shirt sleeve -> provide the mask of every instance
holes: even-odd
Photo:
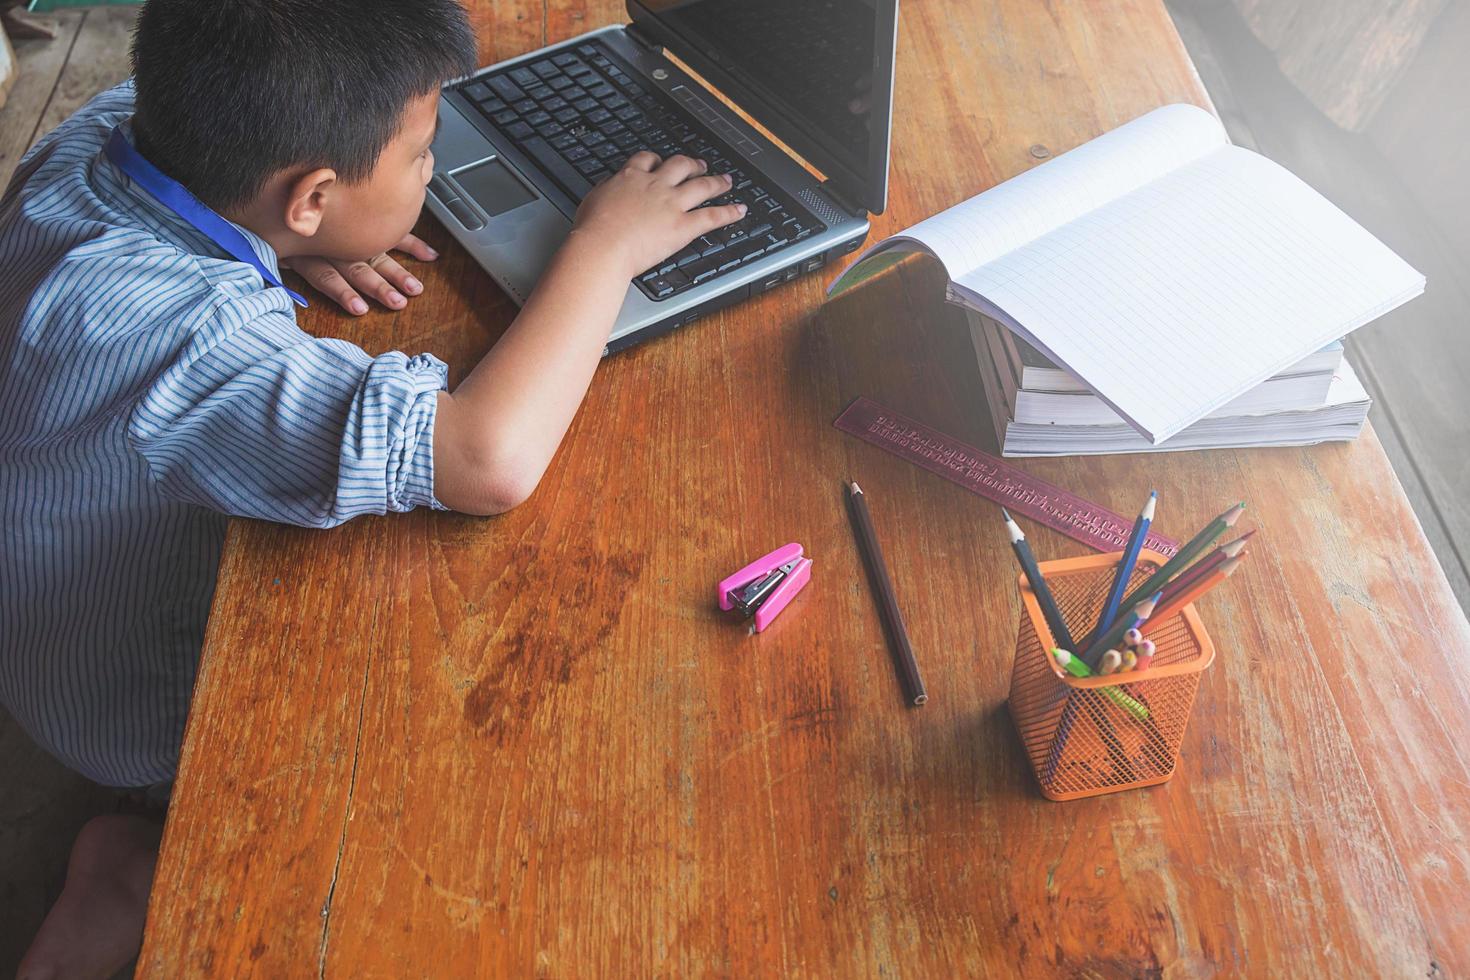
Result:
[[[408,356],[394,351],[374,358],[355,345],[339,340],[314,338],[300,329],[290,314],[273,310],[248,316],[227,308],[220,311],[143,393],[128,421],[130,445],[145,458],[158,487],[166,496],[230,514],[312,527],[331,527],[360,515],[409,510],[422,505],[445,509],[434,497],[433,436],[439,392],[447,386],[447,365],[431,355]]]

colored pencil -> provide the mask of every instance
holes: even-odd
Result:
[[[1193,602],[1222,582],[1236,571],[1250,552],[1242,552],[1239,556],[1226,561],[1214,571],[1185,592],[1176,596],[1167,604],[1155,610],[1155,615],[1141,630],[1146,634],[1165,622],[1181,609]]]
[[[1110,649],[1104,652],[1101,658],[1098,673],[1104,676],[1110,675],[1116,673],[1121,669],[1122,659],[1121,655],[1117,649]]]
[[[1148,719],[1149,709],[1137,700],[1129,696],[1117,687],[1104,687],[1100,689],[1104,694],[1139,720]],[[1074,676],[1082,678],[1093,676],[1093,672],[1078,658],[1063,649],[1053,649],[1052,654],[1060,666]]]
[[[858,484],[850,482],[848,498],[850,513],[859,543],[889,636],[890,645],[906,690],[906,696],[913,705],[922,705],[927,702],[928,697],[897,602],[895,591],[874,530],[864,494]]]
[[[1163,604],[1169,603],[1174,596],[1189,588],[1229,559],[1237,556],[1244,548],[1249,538],[1256,533],[1254,529],[1245,534],[1219,547],[1181,573],[1163,589]]]
[[[1146,670],[1150,665],[1156,653],[1156,646],[1154,641],[1145,639],[1139,644],[1136,654],[1136,662],[1135,669],[1138,671]]]
[[[1233,526],[1245,509],[1243,501],[1223,513],[1209,523],[1185,545],[1163,566],[1155,572],[1138,588],[1123,600],[1120,608],[1129,608],[1142,598],[1160,591],[1176,575],[1183,570],[1201,553],[1211,546],[1226,529]]]
[[[1096,671],[1105,652],[1118,645],[1128,630],[1139,626],[1152,615],[1159,598],[1158,593],[1137,605],[1115,623],[1113,627],[1095,640],[1090,648],[1082,655],[1082,659],[1090,669]]]
[[[1010,538],[1012,547],[1018,562],[1021,566],[1052,635],[1053,645],[1060,646],[1065,649],[1072,649],[1075,644],[1052,594],[1021,530],[1006,509],[1002,507],[1002,513]]]
[[[1157,491],[1151,491],[1136,520],[1114,574],[1112,583],[1096,624],[1089,638],[1098,636],[1116,619],[1129,581],[1134,573],[1139,555],[1154,517],[1157,495]]]

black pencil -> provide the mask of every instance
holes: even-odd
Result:
[[[853,481],[849,486],[849,509],[858,541],[888,634],[891,648],[909,700],[916,706],[927,702],[928,698],[897,602],[891,579],[873,528],[863,490]]]
[[[1002,513],[1016,558],[1021,566],[1052,635],[1053,645],[1071,653],[1077,652],[1075,642],[1022,532],[1004,507]]]

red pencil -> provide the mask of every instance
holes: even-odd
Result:
[[[1227,560],[1214,572],[1197,583],[1193,588],[1177,596],[1167,604],[1161,602],[1146,622],[1139,626],[1144,635],[1150,633],[1171,619],[1173,615],[1189,604],[1198,599],[1236,571],[1250,552],[1243,552],[1238,557]]]
[[[1174,597],[1191,588],[1226,561],[1239,555],[1249,538],[1257,532],[1253,529],[1244,535],[1218,547],[1207,556],[1188,568],[1163,589],[1162,603],[1169,604]]]

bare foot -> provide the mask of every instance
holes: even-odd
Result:
[[[109,815],[94,818],[83,827],[72,850],[63,892],[48,914],[21,963],[17,980],[87,980],[110,977],[129,963],[140,951],[150,887],[158,854],[162,828],[158,822],[141,816]]]

